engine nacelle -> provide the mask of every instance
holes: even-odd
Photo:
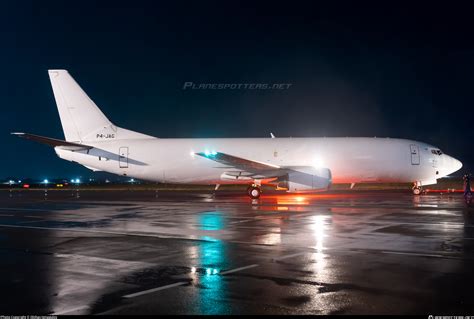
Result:
[[[278,183],[278,187],[286,188],[290,192],[315,191],[324,191],[328,189],[332,182],[331,171],[327,168],[301,167],[295,167],[290,169],[289,173],[285,176],[283,180]]]

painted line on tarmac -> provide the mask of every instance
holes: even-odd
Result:
[[[22,211],[40,211],[45,212],[49,210],[47,209],[43,209],[27,208],[23,208],[5,207],[0,207],[0,210],[5,210]],[[57,211],[55,210],[50,210],[53,211]]]
[[[237,272],[243,270],[257,267],[260,265],[256,264],[251,264],[253,265],[250,265],[238,268],[225,271],[220,273],[222,275],[224,275]]]
[[[125,232],[109,231],[100,230],[84,229],[65,228],[53,227],[30,226],[20,225],[16,225],[0,224],[0,227],[11,228],[18,228],[40,230],[65,231],[70,232],[75,232],[96,234],[115,235],[128,236],[153,238],[168,239],[186,240],[204,242],[211,242],[208,240],[196,238],[179,237],[165,234],[163,235],[149,234],[129,233]]]
[[[432,254],[414,253],[406,252],[388,251],[381,251],[381,253],[388,254],[402,255],[411,256],[421,257],[440,258],[451,258],[458,259],[457,257],[445,256],[437,254]]]
[[[122,296],[124,298],[133,298],[158,291],[167,289],[188,284],[188,282],[178,282],[176,283],[167,285],[139,292]]]
[[[309,253],[311,252],[298,252],[300,253],[295,253],[275,258],[272,258],[272,261],[278,261],[290,258],[295,257]]]
[[[133,298],[152,293],[163,290],[185,285],[189,283],[190,282],[179,282],[175,283],[159,287],[142,291],[122,296],[122,298]],[[243,270],[252,268],[260,266],[257,264],[253,264],[246,266],[237,268],[225,271],[220,273],[220,275],[224,275],[237,272]]]
[[[228,223],[231,225],[243,223],[249,222],[256,221],[256,219],[247,219],[238,221],[230,222]]]
[[[78,311],[90,308],[88,307],[90,306],[85,305],[87,306],[81,306],[74,308],[61,311],[53,313],[52,315],[63,315],[73,313],[77,311]]]

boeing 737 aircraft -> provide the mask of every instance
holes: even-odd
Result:
[[[150,181],[179,183],[214,184],[248,184],[247,194],[252,198],[258,198],[261,193],[261,184],[267,184],[293,192],[323,191],[328,189],[332,183],[340,183],[381,182],[413,182],[413,194],[420,195],[422,186],[436,183],[438,179],[459,170],[462,166],[461,162],[445,154],[438,148],[419,141],[389,138],[232,138],[200,139],[161,139],[122,128],[113,124],[79,86],[66,70],[48,70],[65,138],[61,140],[24,133],[11,133],[21,137],[44,143],[53,147],[60,158],[80,164],[94,171],[103,171]]]

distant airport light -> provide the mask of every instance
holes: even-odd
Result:
[[[19,180],[18,179],[18,183],[21,183],[23,181]]]
[[[48,184],[49,183],[48,179],[44,179],[43,182],[44,184]]]
[[[29,184],[25,184],[24,183],[23,188],[30,188],[30,185]]]
[[[76,181],[73,179],[71,179],[70,182],[73,183]]]
[[[136,181],[132,178],[130,180],[130,182],[134,183],[132,182]]]
[[[75,182],[75,183],[79,184],[80,183],[80,179],[76,179]]]

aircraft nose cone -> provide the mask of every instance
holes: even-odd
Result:
[[[454,171],[457,171],[462,168],[463,165],[462,162],[454,158],[452,158],[453,160],[453,164],[454,162],[453,167]]]
[[[462,168],[462,162],[454,158],[455,157],[448,156],[447,167],[449,169],[449,173],[448,174],[454,173],[455,172]]]

